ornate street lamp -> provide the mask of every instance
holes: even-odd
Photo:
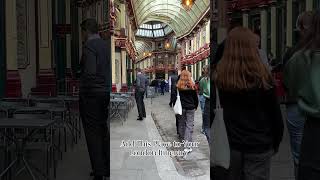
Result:
[[[194,4],[196,0],[181,0],[181,4],[184,8],[186,11],[192,10],[191,9]]]

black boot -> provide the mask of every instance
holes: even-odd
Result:
[[[95,175],[94,180],[103,180],[103,176],[96,176]]]

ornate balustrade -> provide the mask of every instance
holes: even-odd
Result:
[[[205,44],[205,45],[195,52],[185,56],[180,59],[181,61],[181,65],[187,65],[194,64],[207,58],[210,56],[210,49],[209,44]]]

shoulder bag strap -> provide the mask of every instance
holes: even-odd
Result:
[[[219,91],[217,87],[217,85],[215,89],[216,91],[216,109],[222,108],[221,107],[219,94]]]

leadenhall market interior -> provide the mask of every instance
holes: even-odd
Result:
[[[80,25],[86,19],[91,18],[97,21],[99,28],[99,36],[108,43],[107,54],[111,64],[111,99],[110,103],[111,133],[110,141],[111,147],[111,179],[162,179],[166,180],[181,179],[210,179],[210,164],[209,147],[205,138],[201,131],[201,111],[195,113],[195,135],[202,146],[191,159],[185,160],[169,156],[132,158],[126,150],[119,148],[121,140],[140,138],[150,140],[157,138],[166,141],[173,141],[177,133],[172,130],[176,127],[174,113],[162,113],[173,111],[168,105],[170,97],[169,90],[162,96],[155,91],[154,97],[146,99],[147,118],[141,125],[132,120],[137,117],[134,95],[134,84],[137,74],[137,68],[141,69],[149,81],[164,79],[169,88],[171,82],[171,77],[185,69],[191,72],[192,78],[196,81],[201,77],[203,67],[210,64],[218,46],[226,37],[228,25],[235,22],[254,31],[261,37],[260,47],[268,54],[272,54],[276,62],[280,62],[286,49],[295,45],[298,40],[298,30],[294,24],[301,12],[320,8],[320,0],[155,0],[0,0],[0,180],[56,179],[61,180],[88,180],[92,169],[82,126],[78,104],[80,65],[82,55],[83,41]],[[279,177],[292,178],[292,164],[290,158],[273,163],[273,169],[279,169],[272,174],[275,180]],[[284,153],[289,153],[290,149],[282,149]]]

